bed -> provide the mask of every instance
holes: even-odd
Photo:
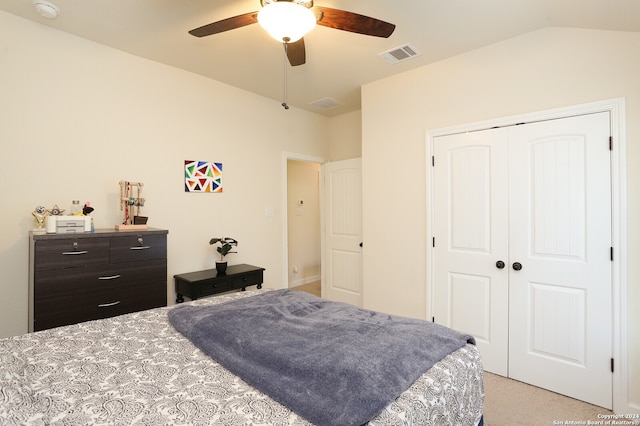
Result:
[[[266,295],[272,297],[279,291],[266,289],[232,293],[182,304],[72,325],[0,340],[0,425],[207,425],[310,425],[314,424],[269,395],[248,383],[255,383],[251,377],[243,379],[207,355],[170,322],[170,316],[177,317],[179,308],[219,311],[224,307],[236,303],[254,302]],[[369,420],[367,425],[476,425],[482,423],[483,396],[482,365],[478,349],[472,344],[466,343],[434,364]]]

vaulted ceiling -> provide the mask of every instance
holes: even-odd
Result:
[[[61,10],[57,19],[47,19],[38,14],[30,0],[1,0],[0,9],[7,12],[131,54],[196,73],[275,100],[273,108],[278,108],[284,97],[285,67],[287,84],[287,100],[290,105],[328,116],[332,116],[360,109],[360,88],[363,84],[538,29],[551,26],[640,32],[640,1],[636,0],[316,0],[314,5],[347,10],[396,24],[396,31],[388,38],[371,37],[319,26],[305,36],[306,64],[291,68],[285,61],[283,46],[272,38],[257,24],[202,38],[191,36],[188,31],[208,23],[260,9],[260,0],[50,0]],[[405,45],[411,45],[420,54],[408,60],[391,65],[378,54]],[[341,105],[328,108],[312,104],[320,100],[336,101]]]

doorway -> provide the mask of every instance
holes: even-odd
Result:
[[[330,163],[326,159],[298,154],[284,152],[282,158],[283,188],[283,228],[284,232],[283,275],[289,281],[290,273],[295,275],[292,269],[295,265],[299,275],[301,269],[289,259],[290,246],[294,244],[290,235],[296,231],[289,231],[291,218],[297,217],[300,198],[294,195],[294,184],[289,185],[289,165],[295,162],[311,164],[320,167],[320,177],[318,181],[320,228],[320,274],[321,296],[333,300],[350,303],[358,306],[362,305],[362,239],[361,164],[361,158],[337,161]],[[301,283],[292,280],[295,289],[297,284]],[[289,203],[293,203],[293,210],[288,207]]]
[[[320,292],[321,266],[320,199],[320,164],[312,162],[289,159],[287,166],[287,210],[288,260],[289,267],[288,288],[309,289]]]
[[[286,288],[303,289],[317,295],[320,291],[321,273],[321,266],[320,192],[322,186],[320,180],[320,166],[328,161],[324,158],[295,153],[284,152],[282,156],[283,192],[283,206],[282,204],[284,250],[283,255],[283,277],[286,281]]]
[[[618,332],[616,324],[626,324],[626,308],[617,294],[626,292],[626,283],[618,273],[626,262],[623,252],[615,261],[609,258],[608,250],[616,251],[625,244],[626,227],[619,190],[624,174],[624,140],[619,138],[621,102],[614,101],[496,121],[428,134],[429,163],[442,165],[452,158],[447,151],[438,153],[437,139],[451,136],[453,142],[462,144],[455,153],[459,167],[467,170],[457,179],[447,172],[438,179],[433,169],[428,174],[428,198],[431,208],[428,230],[432,247],[428,247],[428,314],[434,321],[469,330],[476,335],[488,369],[566,394],[579,390],[577,398],[610,408],[613,382],[613,405],[625,402],[626,371],[610,371],[609,358],[625,362],[626,352],[619,349],[626,344],[625,334]],[[530,122],[535,130],[549,120],[580,116],[593,113],[607,129],[599,154],[604,185],[589,193],[594,181],[586,170],[560,175],[554,173],[587,163],[580,160],[587,154],[579,149],[581,131],[560,130],[560,139],[537,134],[532,139],[521,138]],[[582,238],[589,238],[602,230],[607,231],[598,244],[603,252],[593,270],[604,274],[596,279],[597,285],[604,280],[611,283],[603,293],[604,304],[615,307],[594,323],[582,310],[588,305],[584,297],[588,292],[574,285],[578,278],[574,271],[565,274],[564,285],[554,287],[549,277],[560,274],[564,267],[560,258],[572,266],[585,265],[583,247],[588,247]],[[599,373],[610,393],[596,396],[583,395],[579,386],[563,386],[559,378],[585,362],[584,354],[573,350],[593,345],[594,341],[566,341],[558,337],[594,339],[605,330],[605,350],[597,355]],[[597,198],[602,191],[598,202],[605,207],[591,205],[598,217],[593,230],[578,236],[580,231],[589,228],[575,208]],[[454,200],[461,208],[454,219],[455,228],[442,222],[452,215],[451,200],[445,195],[453,185],[466,186],[466,194]],[[442,250],[468,257],[457,263],[484,268],[471,273],[442,264],[450,259]],[[514,164],[518,155],[512,138],[531,142],[516,164],[490,171],[497,164]],[[531,362],[555,360],[559,368],[554,371],[541,367],[530,376]],[[535,240],[518,244],[523,228],[525,233],[538,232]],[[548,164],[537,176],[531,172],[533,160]],[[619,144],[620,153],[609,150],[609,133]],[[474,138],[486,139],[471,149],[462,142]],[[483,198],[488,209],[481,210],[469,205]],[[572,241],[572,246],[551,246],[551,241]],[[526,276],[530,272],[543,272],[544,277]],[[536,380],[546,374],[551,385]],[[531,203],[532,196],[548,205]],[[562,209],[570,204],[574,207],[569,213]],[[518,350],[525,358],[511,357]],[[577,272],[587,279],[591,272]],[[591,246],[589,256],[599,248]],[[591,123],[589,116],[580,126]],[[491,180],[481,179],[484,172]],[[518,200],[525,193],[529,199]],[[534,222],[541,217],[546,223]],[[543,313],[536,321],[534,314]],[[584,190],[575,190],[581,184]]]

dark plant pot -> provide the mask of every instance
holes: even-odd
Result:
[[[216,261],[216,270],[217,270],[219,274],[225,274],[227,267],[227,262],[225,261]]]

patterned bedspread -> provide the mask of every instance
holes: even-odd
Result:
[[[307,421],[248,385],[205,355],[167,322],[167,307],[59,328],[0,340],[0,425],[230,425],[311,425]],[[478,351],[473,345],[467,345],[437,363],[406,391],[371,421],[368,425],[474,425],[480,420],[483,402],[482,365]],[[196,305],[215,304],[241,297],[248,297],[267,290],[255,290],[230,294],[188,302]]]

